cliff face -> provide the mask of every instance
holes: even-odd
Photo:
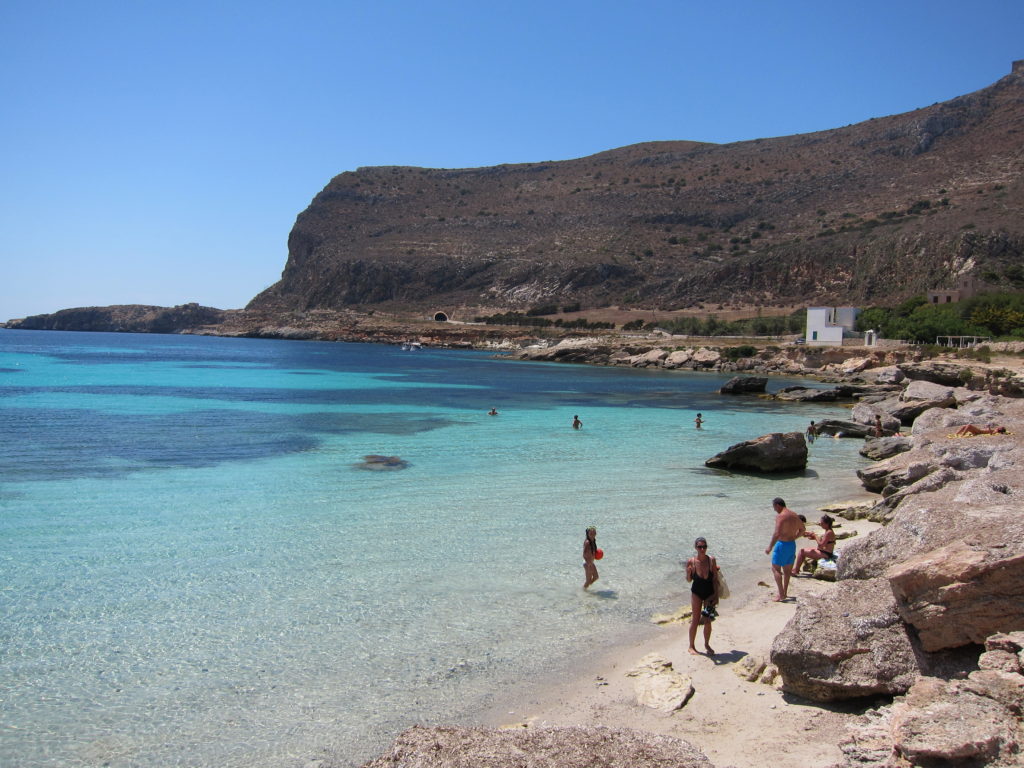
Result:
[[[673,309],[708,301],[747,303],[883,303],[949,284],[968,272],[1003,287],[1020,287],[1024,274],[1018,265],[1024,252],[1024,71],[1017,65],[1011,74],[986,89],[923,109],[819,133],[718,145],[679,141],[635,145],[576,160],[455,170],[385,167],[363,168],[336,176],[297,219],[289,238],[289,257],[280,281],[251,301],[250,308],[266,311],[328,309],[367,305],[527,307],[531,305],[581,301],[585,307],[616,304]]]

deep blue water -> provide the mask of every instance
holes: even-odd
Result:
[[[772,518],[768,500],[778,494],[806,512],[847,485],[860,462],[855,441],[817,441],[807,474],[777,480],[705,471],[702,461],[733,442],[772,431],[802,430],[809,420],[840,414],[840,409],[717,395],[724,376],[511,362],[476,351],[400,351],[399,347],[196,337],[0,331],[0,764],[24,766],[299,766],[327,753],[358,764],[410,723],[466,718],[502,686],[550,672],[569,662],[571,649],[647,631],[649,615],[686,600],[678,565],[696,535],[707,535],[722,565],[738,576],[761,567]],[[592,523],[607,554],[595,593],[581,593],[582,530]],[[406,469],[369,472],[359,466],[367,454],[400,455]],[[705,430],[692,428],[697,411],[705,417]],[[570,428],[574,413],[585,422],[580,432]]]

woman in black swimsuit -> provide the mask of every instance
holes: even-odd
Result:
[[[707,555],[707,543],[705,537],[698,537],[695,541],[696,557],[690,558],[686,564],[686,579],[691,583],[691,621],[689,629],[689,652],[696,655],[695,641],[698,625],[704,623],[704,643],[708,655],[714,655],[714,651],[709,644],[718,589],[717,584],[718,567],[714,558]]]

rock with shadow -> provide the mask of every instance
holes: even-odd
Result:
[[[924,650],[935,651],[982,643],[990,635],[1024,630],[1024,521],[1017,506],[1005,505],[1000,509],[986,509],[974,524],[951,542],[946,530],[947,544],[920,554],[891,567],[886,574],[897,603],[897,610],[904,621],[913,626]]]
[[[826,702],[905,693],[919,676],[918,652],[897,610],[897,605],[887,579],[877,578],[866,581],[838,583],[835,590],[821,597],[811,597],[800,603],[795,614],[773,643],[770,660],[780,671],[783,691],[814,701]]]
[[[721,394],[752,394],[765,393],[767,382],[767,377],[745,376],[738,376],[731,379],[722,386],[719,390]]]
[[[909,438],[896,436],[869,438],[859,452],[863,456],[874,461],[880,461],[910,450],[912,449],[912,444]]]
[[[788,433],[773,433],[750,440],[735,444],[705,462],[706,466],[711,468],[772,473],[797,471],[806,468],[808,452],[806,441],[802,431]]]

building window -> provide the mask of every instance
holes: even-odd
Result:
[[[815,341],[818,339],[818,331],[813,331],[812,334],[812,340]]]

